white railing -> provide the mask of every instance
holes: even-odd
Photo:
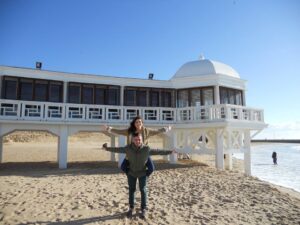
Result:
[[[80,104],[60,103],[23,101],[0,99],[0,120],[27,120],[50,121],[59,121],[70,122],[74,121],[81,122],[122,122],[127,123],[132,120],[135,116],[139,115],[148,123],[167,123],[165,124],[180,123],[209,122],[214,122],[227,120],[264,122],[263,110],[234,105],[215,105],[195,107],[176,108],[138,107],[117,106],[99,105],[88,105]]]
[[[45,106],[45,116],[46,120],[64,120],[65,118],[65,111],[66,107],[64,107],[64,104],[60,103],[46,103]]]

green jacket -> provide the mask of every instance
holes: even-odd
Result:
[[[129,162],[129,174],[132,176],[137,177],[141,177],[146,175],[146,163],[149,156],[150,155],[167,155],[172,153],[172,151],[170,150],[159,150],[151,149],[146,145],[142,145],[141,147],[137,147],[133,144],[129,144],[131,145],[127,145],[124,147],[107,147],[106,150],[111,152],[118,153],[126,153],[127,158]]]
[[[146,145],[148,145],[148,141],[149,137],[154,136],[158,134],[163,133],[167,131],[166,128],[157,129],[157,130],[147,128],[143,127],[142,133],[143,143]],[[127,144],[130,144],[131,142],[131,135],[128,131],[128,129],[117,129],[111,128],[109,131],[116,134],[127,136]]]

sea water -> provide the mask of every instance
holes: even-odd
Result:
[[[259,179],[267,181],[271,183],[290,188],[300,192],[300,144],[277,144],[271,143],[264,144],[260,143],[256,143],[251,145],[251,171],[252,175],[258,177]],[[277,154],[277,165],[273,165],[272,153],[275,151]],[[243,154],[234,154],[234,158],[243,159]]]

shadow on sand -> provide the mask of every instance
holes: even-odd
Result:
[[[125,218],[126,213],[118,213],[114,215],[111,215],[103,216],[88,218],[75,220],[65,221],[66,222],[60,221],[55,222],[47,221],[39,221],[22,223],[18,224],[20,225],[29,225],[38,224],[57,225],[67,225],[71,224],[78,225],[86,224],[99,222],[100,225],[102,223],[100,222],[105,222],[105,221],[117,219],[121,219]]]
[[[59,169],[56,162],[45,161],[43,162],[14,162],[0,163],[0,176],[16,175],[20,176],[39,177],[43,177],[53,175],[58,175],[56,176],[65,175],[89,175],[102,174],[100,175],[109,174],[114,174],[123,173],[118,167],[118,163],[109,161],[100,161],[78,162],[68,162],[68,169]],[[176,164],[171,164],[166,161],[162,160],[155,160],[155,170],[163,170],[181,168],[185,168],[197,166],[208,166],[205,164],[201,163],[190,160],[181,160]]]

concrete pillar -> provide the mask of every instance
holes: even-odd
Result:
[[[170,148],[171,150],[175,150],[177,147],[177,133],[174,129],[171,134],[170,141]],[[169,158],[170,158],[170,163],[173,164],[177,164],[177,153],[172,153]]]
[[[58,139],[58,156],[57,156],[59,167],[60,169],[64,169],[67,168],[67,161],[68,143],[68,127],[66,126],[61,126],[60,129],[60,133]]]
[[[245,132],[244,130],[244,145],[245,149],[244,158],[244,162],[245,174],[249,175],[250,177],[251,173],[251,143],[250,130],[246,130]]]
[[[111,136],[110,140],[111,138],[111,145],[109,146],[113,147],[116,147],[116,137],[115,136]],[[116,153],[111,152],[110,155],[111,153],[110,158],[110,160],[114,162],[118,161],[116,159]]]
[[[3,136],[0,136],[0,163],[4,162],[3,161]]]
[[[169,149],[170,147],[170,140],[168,136],[166,135],[164,135],[163,140],[163,149]],[[164,158],[162,159],[170,162],[170,158],[169,155],[163,155],[162,157]]]
[[[63,102],[66,103],[67,103],[68,100],[67,95],[68,89],[67,91],[68,85],[67,84],[69,83],[65,82],[63,84]]]
[[[220,98],[219,85],[215,85],[217,86],[214,86],[214,103],[215,105],[219,105],[220,103]]]
[[[232,163],[232,153],[228,153],[230,154],[225,154],[225,169],[230,170],[232,170],[232,166],[233,168]]]
[[[225,164],[225,169],[230,170],[232,170],[232,153],[228,153],[226,154],[225,155],[225,160],[224,158]],[[231,151],[232,147],[232,140],[231,136],[232,132],[229,128],[227,131],[227,142],[228,150]]]
[[[223,170],[224,168],[224,148],[223,144],[224,136],[223,129],[217,129],[216,132],[216,165],[217,169]]]
[[[126,145],[126,137],[124,136],[119,136],[118,139],[118,147],[122,147]],[[125,157],[125,154],[120,154],[119,152],[118,156],[119,155],[118,163],[118,167],[120,167]]]

